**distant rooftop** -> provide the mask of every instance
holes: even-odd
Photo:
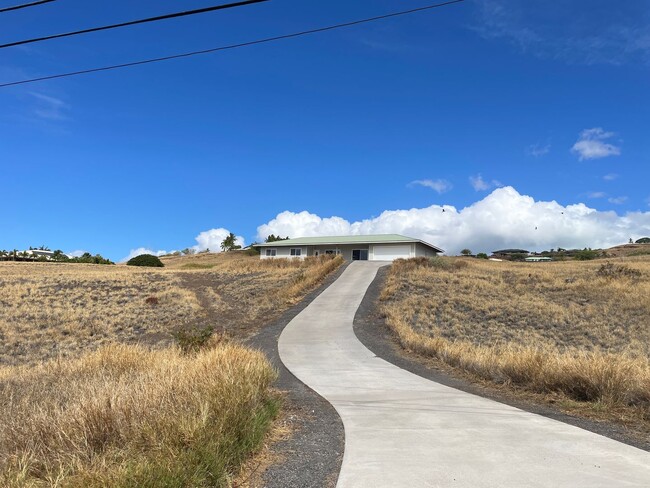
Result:
[[[261,247],[280,247],[293,246],[316,245],[332,245],[355,244],[378,244],[401,243],[421,243],[432,248],[438,252],[444,252],[443,250],[433,245],[422,240],[409,237],[397,234],[380,234],[376,235],[359,235],[337,236],[302,237],[260,244],[255,245]]]

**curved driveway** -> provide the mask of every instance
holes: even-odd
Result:
[[[379,267],[388,263],[353,262],[338,279],[287,325],[279,340],[280,357],[290,371],[330,402],[341,416],[345,430],[345,453],[337,486],[341,488],[454,487],[650,487],[650,453],[575,427],[429,381],[399,368],[375,356],[360,343],[353,332],[353,317]]]

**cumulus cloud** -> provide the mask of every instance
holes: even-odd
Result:
[[[411,182],[408,186],[421,186],[429,188],[434,190],[439,194],[441,194],[448,191],[452,188],[452,184],[446,180],[442,179],[430,180],[432,179],[426,179],[422,180],[416,180]]]
[[[208,249],[212,252],[221,252],[221,248],[220,246],[223,241],[230,233],[229,229],[221,228],[215,228],[202,232],[195,238],[197,245],[193,246],[193,249],[197,251],[204,251]],[[244,238],[240,236],[236,236],[236,244],[245,247],[245,242]]]
[[[144,254],[149,254],[157,256],[161,256],[167,254],[167,251],[161,250],[155,251],[151,249],[143,247],[140,247],[135,249],[131,249],[130,253],[124,258],[119,262],[125,262],[129,260],[134,257]]]
[[[272,233],[293,237],[310,236],[379,234],[396,233],[419,238],[445,249],[448,254],[458,254],[462,248],[469,248],[475,252],[490,252],[497,249],[513,247],[540,250],[560,247],[567,248],[604,248],[627,242],[630,236],[650,234],[650,212],[635,212],[621,216],[612,211],[598,211],[580,203],[564,206],[554,201],[536,201],[532,197],[520,194],[512,187],[497,188],[480,201],[460,210],[452,206],[433,205],[429,207],[404,210],[387,210],[375,218],[352,222],[337,216],[324,218],[306,211],[295,213],[286,210],[269,222],[258,227],[258,237],[262,239]]]
[[[488,181],[484,180],[481,174],[479,174],[474,176],[470,176],[469,179],[471,185],[475,191],[485,191],[495,187],[499,187],[504,186],[498,180],[494,180]]]
[[[598,128],[586,129],[582,131],[578,140],[571,149],[573,153],[578,155],[580,161],[585,160],[602,158],[615,155],[620,155],[621,151],[619,147],[604,141],[614,136],[614,132],[605,132],[602,128]]]

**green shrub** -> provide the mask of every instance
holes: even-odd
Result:
[[[214,328],[211,326],[204,326],[206,327],[199,328],[181,329],[173,332],[173,336],[181,350],[185,353],[197,352],[206,348],[213,342]],[[218,337],[216,341],[218,343],[223,341],[224,337]]]
[[[597,250],[587,249],[586,248],[580,251],[579,251],[574,254],[574,258],[577,260],[581,260],[583,261],[588,260],[592,260],[598,258],[600,253]]]
[[[477,258],[482,259],[488,259],[488,255],[485,253],[478,253],[476,256]]]
[[[160,267],[164,267],[164,265],[160,259],[156,256],[149,254],[143,254],[130,259],[126,264],[130,266]]]

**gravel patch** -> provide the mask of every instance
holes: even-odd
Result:
[[[301,302],[284,313],[279,320],[263,329],[247,341],[248,345],[263,351],[279,372],[279,378],[275,386],[285,393],[285,406],[286,418],[293,431],[290,437],[271,446],[271,455],[283,460],[281,462],[271,465],[262,476],[264,488],[285,488],[289,487],[314,488],[330,488],[336,485],[341,465],[344,448],[344,431],[342,422],[336,411],[329,403],[300,381],[283,366],[278,353],[278,339],[285,326],[323,291],[341,275],[347,265],[343,266],[331,275],[315,290],[306,296]]]

